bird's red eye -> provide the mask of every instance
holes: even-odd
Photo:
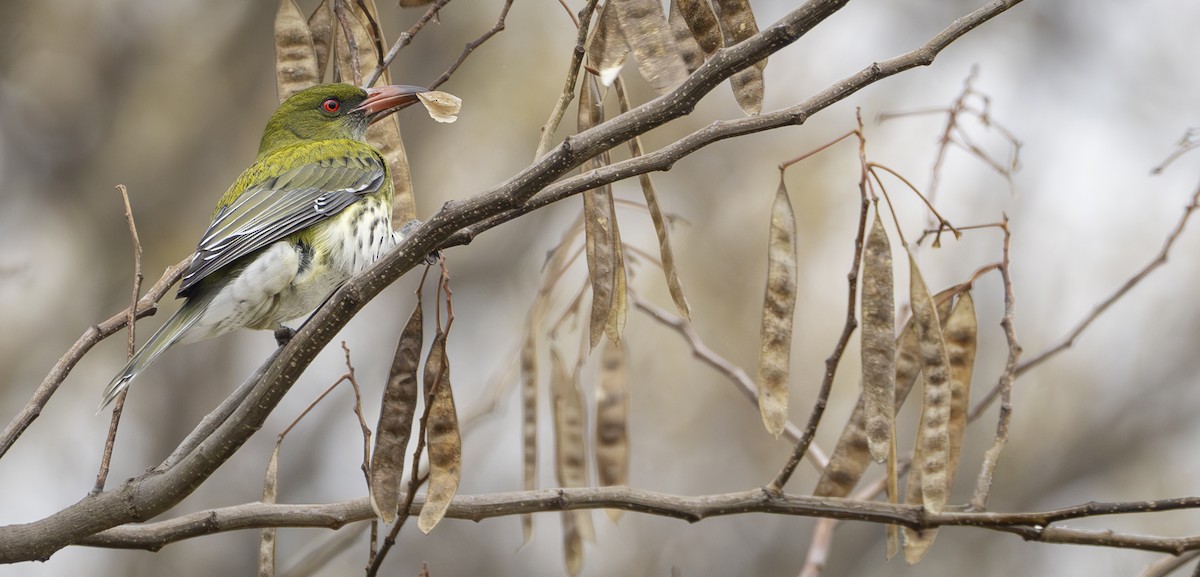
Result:
[[[335,99],[331,98],[324,101],[321,106],[322,110],[329,113],[335,113],[339,111],[340,107],[340,102]]]

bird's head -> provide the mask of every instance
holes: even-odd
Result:
[[[260,147],[260,154],[300,142],[333,139],[350,139],[364,141],[368,125],[417,101],[417,94],[428,90],[419,86],[391,85],[366,89],[347,84],[322,84],[296,92],[281,104],[268,122]]]

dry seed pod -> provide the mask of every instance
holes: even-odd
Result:
[[[911,565],[916,564],[925,554],[932,545],[936,537],[938,528],[936,527],[919,530],[904,527],[902,531],[904,555],[906,562]],[[921,483],[921,468],[915,465],[919,462],[914,455],[914,461],[909,470],[906,482],[906,491],[904,502],[910,504],[923,504],[924,499]]]
[[[797,257],[795,240],[796,228],[794,212],[781,174],[780,184],[772,207],[768,252],[768,271],[762,318],[761,339],[757,377],[760,411],[767,430],[777,438],[782,432],[788,419],[788,395],[791,342],[797,283]]]
[[[934,543],[937,538],[937,527],[918,530],[904,528],[904,553],[905,563],[916,565]],[[947,330],[955,288],[950,288],[939,293],[933,298],[937,308],[937,319],[941,322],[943,333]],[[924,503],[924,494],[920,485],[920,469],[916,467],[908,468],[907,492],[904,503]],[[950,464],[947,468],[947,493],[954,485],[954,468],[955,456],[953,450],[954,436],[952,427],[950,431]],[[915,363],[920,363],[919,344],[914,343],[910,354]],[[953,390],[954,382],[952,376],[952,394],[950,398],[954,399]],[[953,423],[953,406],[950,415]],[[964,410],[964,420],[966,415]]]
[[[673,37],[666,19],[660,0],[612,0],[622,32],[632,51],[640,73],[659,94],[665,93],[683,81],[687,75],[686,67],[673,42]]]
[[[277,533],[277,528],[273,527],[260,528],[259,566],[257,574],[261,577],[272,577],[275,573],[275,548]],[[264,480],[262,503],[269,504],[275,504],[277,497],[278,470],[279,444],[277,443],[268,464]]]
[[[520,352],[520,360],[522,391],[522,431],[524,474],[524,490],[537,489],[537,383],[538,377],[536,332],[539,328],[538,315],[531,313],[530,320]],[[532,515],[526,514],[521,516],[524,542],[528,543],[532,537],[533,525]],[[535,311],[539,305],[535,303]]]
[[[323,0],[310,16],[308,20],[308,26],[311,32],[315,51],[318,77],[323,79],[329,63],[333,40],[333,11],[330,0]]]
[[[626,367],[626,354],[623,346],[616,342],[609,342],[603,347],[596,399],[596,460],[599,483],[603,486],[624,485],[628,483],[629,447],[627,432],[628,408],[628,385]],[[609,509],[608,514],[616,522],[624,511],[619,509]]]
[[[349,3],[342,13],[345,17],[345,27],[338,19],[336,14],[333,22],[335,55],[340,76],[339,81],[359,85],[363,82],[373,69],[377,61],[377,56],[374,50],[374,38],[358,9],[356,3]],[[348,27],[350,36],[346,36]]]
[[[611,307],[608,317],[605,332],[611,342],[616,343],[620,342],[627,319],[628,305],[627,280],[624,258],[624,251],[616,218],[615,205],[610,205],[612,209],[610,215],[612,226],[612,251],[615,258],[613,295]],[[611,190],[609,197],[611,202]]]
[[[973,302],[969,292],[963,292],[951,309],[951,295],[945,295],[951,288],[934,298],[943,330],[949,362],[951,395],[950,418],[948,429],[949,455],[946,476],[947,491],[952,488],[966,425],[970,384],[975,352],[977,324]],[[935,540],[938,531],[936,527],[918,531],[904,529],[905,557],[907,563],[915,564],[921,560]],[[908,483],[916,489],[908,491],[907,502],[923,502],[919,478],[911,474]]]
[[[970,390],[977,347],[978,323],[972,296],[969,290],[961,294],[944,324],[944,333],[950,370],[951,393],[949,431],[949,454],[948,477],[952,486],[966,429]]]
[[[578,522],[578,518],[575,511],[562,511],[561,516],[563,527],[564,551],[564,562],[569,576],[574,577],[581,572],[583,564],[583,539]]]
[[[425,381],[428,407],[427,452],[430,468],[426,504],[422,507],[417,526],[425,533],[429,533],[443,517],[457,490],[461,477],[461,440],[451,386],[449,361],[446,352],[446,334],[438,330],[425,364]]]
[[[701,48],[684,18],[678,4],[678,0],[671,0],[669,5],[668,18],[668,23],[671,29],[676,46],[683,60],[689,74],[693,72],[704,63],[706,56],[705,52]]]
[[[933,299],[930,295],[915,261],[910,254],[910,294],[924,377],[924,393],[913,467],[919,470],[923,506],[932,512],[941,513],[948,498],[949,424],[951,394],[948,356],[940,322]]]
[[[586,462],[586,445],[584,437],[584,407],[582,395],[574,376],[568,372],[557,349],[551,347],[552,379],[551,383],[555,430],[556,466],[556,475],[560,484],[565,487],[582,487],[587,485]]]
[[[576,374],[569,374],[557,350],[551,347],[552,371],[551,385],[556,459],[556,473],[559,484],[564,487],[583,487],[587,485],[587,462],[585,432],[585,410],[583,394],[579,387]],[[594,542],[595,532],[589,510],[574,511],[577,528],[582,538]]]
[[[723,46],[722,34],[715,15],[708,0],[672,0],[677,3],[680,13],[691,30],[695,39],[702,50],[709,56],[713,54]]]
[[[690,308],[683,291],[677,267],[669,239],[666,220],[658,203],[656,193],[651,178],[647,173],[638,176],[659,243],[660,258],[667,283],[668,290],[676,309],[684,319],[690,319]]]
[[[890,434],[889,451],[886,474],[886,489],[889,504],[899,504],[899,498],[896,441],[894,427]],[[891,560],[900,550],[900,526],[893,524],[888,524],[885,529],[886,547],[886,559]]]
[[[630,49],[618,23],[616,9],[612,6],[612,2],[606,2],[602,9],[595,27],[587,44],[588,66],[599,73],[599,80],[603,86],[611,86],[626,62]]]
[[[461,108],[461,99],[449,93],[438,91],[427,91],[429,92],[418,93],[417,96],[427,110],[431,118],[438,122],[447,123],[452,123],[456,121]]]
[[[814,491],[814,496],[830,496],[847,497],[860,480],[871,459],[865,432],[866,422],[863,399],[861,395],[841,435]],[[896,340],[897,345],[896,368],[896,392],[895,411],[899,411],[920,375],[922,365],[917,337],[911,318],[905,324]],[[935,300],[949,299],[952,288],[938,294]]]
[[[875,461],[881,463],[888,458],[891,444],[891,432],[894,426],[896,374],[895,312],[891,247],[877,210],[875,218],[866,242],[863,255],[862,308],[863,329],[861,334],[862,344],[861,350],[864,409],[866,418],[866,432],[871,454]]]
[[[756,34],[758,29],[748,0],[716,0],[719,11],[719,18],[726,46],[732,46]],[[750,68],[735,73],[730,79],[735,97],[740,107],[750,116],[760,114],[764,95],[763,73],[768,60],[763,59]]]
[[[306,19],[294,0],[281,0],[276,16],[274,28],[276,63],[277,93],[281,102],[296,92],[320,83],[321,77],[318,69],[317,58],[312,36]]]
[[[730,81],[736,101],[747,115],[755,116],[761,113],[765,90],[762,70],[753,66],[736,73],[730,77]]]
[[[619,303],[616,299],[618,276],[618,266],[622,266],[619,253],[619,238],[616,231],[615,210],[610,186],[606,185],[583,192],[586,258],[592,291],[592,303],[589,328],[590,346],[595,347],[604,333],[609,330],[610,316]],[[585,73],[581,88],[579,105],[578,128],[583,131],[601,122],[603,117],[596,93],[595,80],[592,75]],[[603,156],[584,162],[583,171],[602,165]]]
[[[417,403],[418,387],[418,371],[423,337],[421,305],[419,301],[400,336],[383,395],[370,466],[370,496],[372,506],[377,516],[386,523],[394,523],[397,517],[404,480],[403,472],[405,455],[411,433]]]
[[[669,238],[667,221],[657,200],[657,194],[650,174],[640,174],[639,179],[648,211],[651,217],[659,244],[660,258],[668,289],[677,310],[683,318],[690,319],[690,308],[684,295]],[[630,104],[622,87],[619,83],[616,87],[620,113],[624,113],[630,110]],[[631,156],[637,157],[643,154],[640,138],[636,137],[629,141]]]

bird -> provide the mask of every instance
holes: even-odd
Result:
[[[272,329],[281,340],[290,332],[282,323],[301,317],[316,308],[339,286],[403,240],[411,225],[394,232],[390,223],[394,188],[388,164],[380,152],[366,142],[366,128],[376,121],[415,102],[427,88],[397,84],[363,89],[349,84],[323,84],[298,91],[284,101],[267,122],[255,162],[237,178],[220,200],[184,275],[176,298],[185,299],[183,305],[138,351],[104,389],[101,411],[143,371],[171,346],[215,337],[240,328]]]

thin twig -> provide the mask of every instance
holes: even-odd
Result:
[[[857,134],[861,137],[861,133],[857,130],[852,130],[836,138],[831,141],[792,159],[782,162],[778,166],[779,171],[783,171],[791,166],[818,154],[821,152],[846,139]]]
[[[366,421],[363,412],[362,394],[355,375],[355,369],[352,364],[350,350],[347,344],[343,339],[342,343],[347,371],[343,377],[351,385],[354,397],[353,409],[359,424],[363,440],[363,455],[360,468],[364,476],[365,486],[370,493],[370,468],[372,431]],[[378,520],[372,520],[370,529],[373,538],[377,534]],[[372,538],[370,542],[371,554],[374,555],[375,539]]]
[[[351,61],[351,79],[354,84],[366,86],[371,85],[362,83],[361,65],[358,54],[357,41],[353,33],[344,5],[344,0],[334,0],[333,5],[335,17],[341,28],[347,44],[347,48]],[[344,76],[338,80],[345,82],[344,71],[339,70]]]
[[[930,202],[935,200],[944,162],[951,142],[951,136],[958,123],[958,116],[964,108],[966,100],[973,92],[973,84],[979,72],[978,65],[973,65],[963,84],[963,89],[958,97],[946,112],[946,123],[939,144],[937,154],[931,172],[928,194]]]
[[[573,100],[579,71],[585,52],[585,45],[592,15],[599,0],[589,0],[579,15],[577,24],[578,30],[577,39],[568,68],[567,75],[562,92],[546,123],[541,129],[541,136],[534,156],[535,160],[543,157],[550,148],[550,142],[556,132],[569,104]]]
[[[757,386],[745,371],[708,347],[691,325],[689,321],[644,299],[637,292],[629,291],[633,305],[652,319],[680,334],[688,344],[695,357],[727,377],[748,400],[756,407],[758,402]],[[805,455],[818,471],[824,469],[828,462],[828,457],[822,449],[814,443],[810,443]],[[784,435],[793,443],[798,443],[802,436],[800,428],[789,420],[785,424]]]
[[[1200,187],[1197,187],[1188,204],[1184,206],[1182,215],[1173,230],[1169,233],[1157,255],[1131,277],[1109,297],[1102,301],[1087,315],[1079,323],[1071,332],[1058,343],[1017,366],[1014,376],[1018,377],[1063,351],[1073,346],[1075,342],[1086,330],[1095,321],[1114,304],[1157,269],[1166,264],[1171,250],[1183,232],[1194,211],[1200,207]],[[998,382],[971,410],[970,415],[972,419],[989,408],[1001,391],[1002,383]]]
[[[834,530],[840,521],[832,518],[822,518],[815,525],[804,564],[798,577],[818,577],[823,570],[833,543]],[[867,485],[849,499],[855,501],[871,501],[880,493],[886,491],[887,479],[886,475]],[[903,460],[897,468],[897,476],[903,476],[906,472],[912,458]]]
[[[872,162],[868,164],[868,169],[873,175],[876,168],[881,169],[891,174],[902,182],[923,201],[931,213],[938,221],[939,229],[947,229],[954,233],[957,238],[961,236],[960,231],[955,227],[937,211],[930,199],[920,192],[914,184],[896,171],[885,165]],[[935,239],[935,246],[937,242]]]
[[[42,412],[49,400],[74,367],[96,344],[128,326],[129,312],[128,308],[98,324],[89,327],[58,361],[45,377],[28,402],[0,434],[0,459],[7,451]],[[138,302],[134,316],[139,319],[157,313],[157,303],[183,274],[191,260],[191,256],[166,269],[161,277]]]
[[[1177,159],[1190,151],[1200,147],[1200,128],[1188,128],[1183,136],[1178,143],[1176,150],[1171,153],[1166,159],[1152,170],[1152,174],[1160,174],[1172,163]]]
[[[486,42],[501,31],[505,29],[505,20],[514,0],[505,0],[498,19],[492,28],[475,40],[467,44],[455,62],[440,76],[427,86],[430,90],[435,89],[450,78],[473,51]]]
[[[302,556],[291,563],[289,569],[282,573],[283,577],[309,577],[316,574],[330,561],[345,552],[373,523],[358,522],[354,524],[353,528],[341,530],[334,533],[327,539],[314,545],[310,542],[304,547]],[[373,521],[377,519],[373,516],[369,519]]]
[[[115,187],[119,192],[123,201],[124,211],[133,246],[134,260],[134,272],[131,293],[130,307],[127,309],[125,322],[128,328],[127,356],[132,359],[136,351],[136,313],[143,276],[141,268],[142,249],[137,231],[127,190],[123,184],[119,184]],[[103,491],[109,471],[109,466],[126,395],[128,389],[123,389],[116,398],[98,472],[91,494],[96,495]]]
[[[430,21],[434,18],[443,7],[448,4],[451,0],[436,0],[427,10],[417,22],[405,32],[401,33],[381,62],[372,72],[361,86],[372,86],[379,78],[402,49],[411,43],[416,34]]]
[[[981,511],[985,510],[999,456],[1008,441],[1012,407],[1011,402],[1012,387],[1017,375],[1018,362],[1022,351],[1015,332],[1014,319],[1015,298],[1011,273],[1010,247],[1011,243],[1011,232],[1007,225],[1009,220],[1005,214],[1004,219],[1003,257],[999,270],[1003,280],[1004,292],[1004,313],[1001,322],[1008,346],[1008,354],[1004,371],[999,379],[1001,404],[993,445],[985,452],[971,506],[975,510]]]
[[[372,41],[374,46],[372,51],[375,55],[377,68],[383,67],[384,50],[383,43],[383,31],[381,26],[377,19],[376,14],[373,14],[368,3],[364,0],[355,0],[359,10],[366,19]]]
[[[1167,557],[1150,564],[1139,573],[1138,577],[1166,577],[1166,576],[1200,557],[1200,551],[1191,551],[1181,555]]]
[[[361,467],[368,489],[370,482],[370,452],[372,433],[363,413],[363,409],[361,389],[356,380],[355,369],[352,364],[350,350],[346,342],[341,342],[344,353],[344,360],[347,371],[342,378],[350,383],[354,396],[353,410],[357,418],[363,439],[363,458]]]

